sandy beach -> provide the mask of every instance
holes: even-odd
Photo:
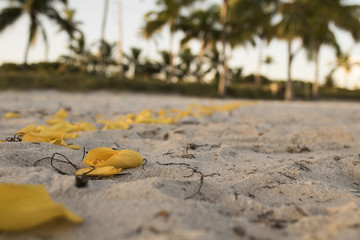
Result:
[[[210,116],[198,117],[185,117],[176,124],[133,124],[129,130],[100,130],[79,133],[79,137],[67,141],[90,150],[97,147],[106,147],[136,150],[148,161],[143,167],[122,170],[121,175],[90,180],[86,188],[76,188],[74,175],[62,175],[56,172],[46,160],[34,167],[37,160],[60,152],[78,166],[85,166],[82,162],[83,151],[47,143],[9,142],[0,143],[0,183],[43,184],[55,202],[59,202],[84,219],[83,224],[72,224],[60,218],[32,229],[16,233],[0,232],[0,239],[82,239],[194,239],[201,240],[238,239],[260,240],[267,239],[301,239],[305,240],[360,239],[360,102],[296,102],[258,101],[229,112],[217,112]],[[14,119],[0,118],[0,139],[13,136],[16,131],[30,124],[44,124],[47,115],[52,115],[61,108],[68,108],[70,122],[85,121],[93,123],[100,129],[94,118],[98,113],[109,119],[150,108],[154,110],[175,108],[184,110],[188,104],[213,105],[233,102],[250,103],[246,100],[193,98],[177,96],[103,92],[83,93],[63,93],[55,91],[36,91],[24,92],[6,91],[0,93],[0,117],[10,111],[18,111],[22,117]],[[76,171],[67,164],[58,163],[58,167],[71,174]]]

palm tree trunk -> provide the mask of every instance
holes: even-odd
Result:
[[[28,42],[25,50],[24,61],[24,65],[27,65],[28,59],[28,55],[31,43],[32,42]]]
[[[169,81],[170,82],[173,75],[173,67],[174,69],[173,64],[173,32],[171,28],[172,28],[172,23],[170,27],[169,38],[169,75],[167,81]]]
[[[318,97],[318,88],[319,72],[319,50],[317,50],[314,52],[315,68],[315,73],[313,85],[312,91],[312,95],[314,99],[317,99]]]
[[[102,75],[104,75],[105,71],[104,58],[104,47],[105,47],[103,43],[104,43],[105,35],[106,22],[107,18],[108,6],[109,0],[104,0],[104,9],[102,23],[101,29],[100,44],[101,44],[100,49],[99,55],[100,73]]]
[[[258,60],[257,69],[256,73],[257,71],[255,78],[255,85],[258,87],[262,86],[261,85],[261,69],[263,54],[264,47],[264,43],[261,38],[260,40],[261,42],[260,41],[259,51]]]
[[[223,3],[221,9],[221,13],[222,33],[222,53],[223,69],[220,75],[219,83],[218,88],[218,95],[222,98],[225,94],[226,89],[225,89],[227,69],[226,62],[226,20],[227,12],[228,0],[223,0]]]
[[[123,57],[122,42],[123,42],[122,37],[122,6],[120,1],[118,1],[118,21],[118,45],[119,59],[120,73],[123,78],[124,76]]]
[[[293,58],[292,50],[292,39],[288,40],[288,58],[287,75],[287,80],[285,90],[285,100],[289,101],[292,100],[293,100],[293,90],[291,74],[291,66]]]

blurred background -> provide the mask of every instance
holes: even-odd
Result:
[[[56,89],[74,91],[85,91],[102,89],[151,92],[175,93],[196,96],[214,97],[219,96],[270,99],[360,99],[360,47],[357,43],[360,39],[360,0],[286,0],[99,0],[0,0],[0,89]]]

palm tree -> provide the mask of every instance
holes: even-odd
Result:
[[[322,45],[327,45],[333,47],[336,51],[338,56],[340,52],[340,48],[337,42],[334,34],[330,27],[331,23],[339,27],[346,31],[350,32],[355,40],[358,40],[360,36],[360,23],[356,11],[359,11],[359,6],[355,5],[343,5],[341,0],[336,0],[332,1],[327,4],[323,4],[323,2],[315,1],[301,0],[307,3],[308,6],[306,19],[308,23],[306,28],[307,30],[303,36],[302,39],[304,46],[307,51],[309,59],[314,60],[315,62],[315,74],[312,92],[314,98],[318,98],[319,60],[319,53]],[[338,15],[340,11],[341,15]]]
[[[270,70],[269,72],[270,65],[274,64],[275,62],[275,61],[272,56],[268,55],[269,56],[266,56],[262,62],[264,64],[268,66],[267,68],[268,72],[267,74],[269,74]]]
[[[140,71],[142,63],[140,57],[142,50],[138,48],[132,47],[130,50],[130,54],[125,54],[125,56],[129,63],[129,65],[131,65],[133,69],[134,77],[138,76],[140,74],[141,70]]]
[[[183,81],[187,79],[186,78],[192,75],[192,67],[197,57],[197,56],[192,53],[190,48],[183,48],[179,55],[180,62],[181,63],[176,66],[177,74],[178,79],[179,77],[179,81]]]
[[[176,30],[175,25],[179,18],[182,9],[190,5],[197,0],[157,0],[156,5],[161,9],[158,11],[152,11],[148,12],[145,16],[145,25],[142,30],[143,36],[148,39],[152,37],[155,33],[160,31],[163,27],[168,26],[169,28],[169,45],[170,67],[170,79],[173,67],[173,36]]]
[[[86,43],[85,40],[84,35],[80,35],[80,36],[73,39],[70,43],[68,47],[70,51],[70,55],[64,55],[60,56],[60,62],[63,62],[66,67],[76,68],[81,72],[85,73],[87,71],[87,67],[89,63],[89,57],[91,53],[90,52],[86,47]]]
[[[28,15],[30,22],[29,31],[29,35],[25,52],[24,60],[24,64],[27,64],[28,57],[28,53],[31,45],[35,43],[37,34],[40,29],[41,33],[46,46],[46,57],[48,54],[49,45],[46,31],[43,24],[41,20],[42,17],[46,17],[60,26],[62,30],[66,31],[68,35],[72,38],[75,30],[76,31],[68,21],[63,17],[58,12],[55,7],[57,3],[61,3],[62,5],[66,6],[68,0],[6,0],[9,2],[9,6],[2,9],[0,13],[0,32],[19,20],[22,15]]]
[[[271,41],[274,36],[271,31],[273,26],[271,24],[272,20],[277,13],[278,6],[279,2],[278,0],[258,0],[257,5],[255,0],[251,3],[256,5],[254,7],[255,11],[254,15],[259,22],[257,24],[258,28],[256,34],[260,42],[257,68],[257,72],[255,75],[255,82],[256,86],[261,86],[261,69],[262,63],[266,63],[266,60],[263,60],[263,55],[264,49]]]
[[[206,63],[205,65],[209,67],[204,71],[204,76],[206,76],[208,74],[214,74],[214,83],[215,85],[219,85],[219,82],[223,64],[221,57],[221,53],[218,50],[216,45],[212,45],[214,46],[206,52],[204,56],[205,57]]]
[[[360,62],[356,61],[353,61],[349,52],[345,53],[341,52],[337,55],[336,61],[329,64],[333,65],[331,72],[329,74],[330,78],[333,74],[333,73],[339,69],[341,69],[343,70],[345,74],[344,79],[344,85],[346,89],[348,86],[348,77],[351,72],[353,67],[358,66],[360,66]]]
[[[111,65],[117,65],[117,61],[115,59],[115,54],[117,54],[117,43],[115,42],[111,43],[104,40],[103,40],[99,42],[100,46],[99,48],[103,50],[101,50],[102,57],[101,55],[102,62],[98,64],[100,64],[100,68],[102,68],[102,71],[106,71],[107,67]]]
[[[180,17],[179,21],[176,26],[176,29],[180,30],[184,33],[184,37],[182,39],[180,43],[182,47],[192,40],[196,40],[200,41],[200,50],[197,59],[196,77],[199,82],[202,80],[203,74],[202,70],[203,64],[203,59],[206,51],[213,47],[219,39],[221,30],[220,27],[220,11],[218,5],[212,5],[206,9],[197,9],[192,11],[189,15]]]
[[[329,25],[326,22],[320,23],[310,25],[308,29],[309,32],[303,36],[303,44],[305,48],[309,60],[313,60],[315,64],[314,81],[313,80],[312,95],[314,99],[318,98],[319,68],[319,53],[322,45],[327,45],[333,47],[339,53],[340,49],[335,37],[334,33],[329,29]]]
[[[257,86],[261,85],[260,80],[260,72],[265,44],[270,42],[272,37],[270,33],[271,29],[271,23],[272,19],[276,12],[277,8],[278,0],[231,0],[230,3],[230,10],[231,18],[242,27],[240,31],[243,36],[245,35],[245,42],[252,39],[254,34],[259,40],[260,44],[259,49],[259,55],[257,67],[257,72],[255,75],[255,81]],[[246,32],[251,35],[247,36],[243,33]]]
[[[59,32],[63,31],[67,32],[71,36],[70,41],[76,37],[85,38],[83,33],[79,27],[82,23],[81,21],[77,21],[75,18],[76,9],[71,9],[66,7],[63,11],[65,16],[65,21],[61,24],[59,24],[60,27]]]
[[[63,55],[59,57],[60,61],[65,63],[64,65],[77,68],[81,72],[85,73],[87,70],[87,66],[89,61],[90,51],[86,47],[85,36],[79,28],[79,26],[83,23],[79,21],[76,21],[74,16],[76,12],[74,9],[70,9],[66,8],[64,11],[68,25],[74,30],[73,37],[70,41],[68,47],[70,51],[70,55]],[[63,28],[67,26],[61,26],[60,31],[65,29]]]
[[[229,0],[231,1],[224,0],[221,9],[221,16],[222,32],[221,36],[223,69],[220,77],[218,91],[219,95],[222,96],[225,94],[225,86],[228,66],[226,65],[229,58],[226,54],[226,46],[230,46],[230,50],[238,46],[243,46],[250,43],[251,45],[255,46],[255,36],[258,35],[265,38],[265,25],[264,21],[268,20],[270,23],[271,13],[275,10],[269,6],[276,2],[275,0]],[[271,11],[267,10],[271,8]]]
[[[159,54],[161,58],[161,59],[160,63],[162,71],[165,76],[165,79],[168,80],[170,79],[170,56],[168,51],[162,50],[158,52],[160,53]]]

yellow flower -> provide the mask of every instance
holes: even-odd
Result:
[[[7,112],[4,116],[4,118],[9,118],[7,119],[12,118],[21,118],[21,115],[19,113],[13,112]]]
[[[33,185],[11,184],[2,183],[4,184],[0,184],[0,230],[5,231],[19,231],[34,227],[56,218],[62,217],[74,223],[80,223],[84,220],[65,208],[63,205],[53,202],[47,192],[43,185]]]
[[[110,148],[106,147],[100,147],[89,151],[83,161],[87,165],[91,167],[89,168],[81,169],[77,171],[76,175],[81,175],[89,171],[94,167],[95,169],[87,175],[92,176],[110,176],[116,174],[120,172],[122,168],[133,168],[139,166],[143,164],[143,159],[141,155],[135,151],[126,149],[122,150],[114,150]]]

